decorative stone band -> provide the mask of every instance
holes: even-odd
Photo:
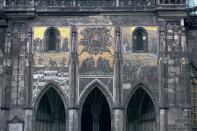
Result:
[[[178,0],[174,1],[170,0],[159,0],[159,4],[157,1],[158,0],[59,0],[55,1],[47,0],[34,0],[36,1],[30,0],[22,0],[18,1],[14,0],[5,0],[5,4],[6,6],[19,7],[27,6],[32,7],[30,6],[41,7],[118,7],[116,6],[123,7],[156,7],[156,6],[161,4],[161,5],[186,4],[186,0]]]

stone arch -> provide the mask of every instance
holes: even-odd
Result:
[[[79,112],[79,116],[80,120],[79,124],[79,128],[81,131],[81,122],[83,110],[83,106],[85,102],[89,95],[91,95],[92,91],[96,90],[96,89],[100,91],[105,99],[106,99],[107,103],[109,107],[109,113],[110,111],[109,116],[110,114],[111,127],[112,129],[113,114],[113,110],[114,106],[113,108],[114,105],[112,97],[106,86],[100,81],[100,80],[96,79],[95,80],[91,82],[91,83],[87,85],[85,89],[81,94],[78,102]]]
[[[37,131],[54,131],[52,130],[59,131],[63,131],[66,129],[67,123],[66,125],[67,119],[67,111],[66,113],[67,105],[67,101],[65,97],[64,98],[64,94],[61,90],[55,83],[51,82],[48,82],[41,91],[36,100],[34,104],[34,117],[33,121],[34,125],[34,130]]]
[[[158,103],[156,99],[154,97],[151,91],[149,90],[151,89],[147,89],[149,88],[145,85],[141,83],[137,83],[139,84],[136,84],[132,90],[130,92],[127,98],[126,97],[125,105],[124,103],[125,107],[124,105],[125,109],[127,109],[129,102],[135,92],[140,88],[144,90],[149,96],[152,101],[155,108],[156,110],[158,106]]]
[[[111,109],[112,111],[114,104],[112,96],[107,88],[100,80],[96,79],[95,80],[91,82],[91,83],[86,86],[84,90],[79,97],[78,106],[78,107],[82,107],[84,102],[86,98],[91,92],[93,89],[98,88],[103,94],[107,100],[110,107],[110,111]]]
[[[68,102],[67,98],[66,98],[64,93],[63,92],[63,91],[55,82],[51,81],[46,84],[45,85],[42,89],[39,94],[36,98],[34,103],[33,104],[34,109],[37,109],[39,103],[45,93],[51,88],[55,89],[55,90],[60,96],[64,104],[65,108],[69,107],[68,106]]]
[[[126,100],[125,105],[125,118],[126,124],[125,122],[126,131],[131,130],[131,129],[134,130],[144,131],[144,129],[148,131],[150,130],[152,131],[156,131],[158,128],[158,118],[159,120],[158,113],[158,104],[156,100],[153,96],[150,90],[144,85],[140,83],[141,84],[136,85],[135,87],[130,93]],[[150,122],[152,124],[148,125],[146,122]],[[142,94],[139,96],[140,92]],[[147,120],[144,123],[143,121]],[[148,116],[149,115],[149,117],[144,117],[147,116]],[[141,122],[138,121],[141,120]],[[148,106],[147,104],[148,102]],[[136,105],[138,106],[135,106]],[[148,112],[148,115],[147,114]],[[147,128],[149,129],[146,129]]]
[[[51,32],[54,36],[54,40],[55,38],[54,42],[55,46],[54,44],[55,48],[54,51],[59,52],[60,51],[61,41],[61,36],[59,30],[55,27],[51,27],[47,28],[47,29],[44,34],[44,50],[45,52],[50,51],[49,48],[50,36]]]
[[[80,109],[79,113],[79,117],[81,121],[79,126],[82,131],[86,130],[89,131],[95,130],[100,131],[108,131],[112,129],[112,124],[113,118],[112,114],[114,113],[112,111],[113,101],[109,92],[106,88],[103,83],[98,80],[95,80],[87,86],[86,90],[82,93],[81,98],[79,101],[79,109]],[[83,126],[87,124],[87,121],[89,126],[87,129],[83,127],[87,127],[88,126]],[[85,115],[85,120],[84,118]]]

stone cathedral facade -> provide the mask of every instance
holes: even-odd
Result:
[[[188,6],[185,0],[0,0],[0,131],[178,131],[189,131],[194,130],[197,125],[197,102],[195,102],[195,88],[197,84],[196,55],[197,24],[197,19],[194,14],[188,14],[187,10]]]

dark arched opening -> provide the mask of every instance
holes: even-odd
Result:
[[[61,98],[58,93],[57,93],[55,89],[51,88],[49,89],[48,89],[41,99],[38,105],[36,112],[36,120],[35,131],[65,131],[66,127],[66,116],[64,104]]]
[[[53,27],[50,27],[50,28],[46,30],[45,35],[45,50],[46,52],[51,51],[59,51],[60,49],[60,32],[58,31],[59,30]]]
[[[84,103],[82,110],[81,127],[81,131],[111,131],[111,120],[110,109],[107,101],[105,97],[101,92],[100,90],[96,88],[88,95]]]
[[[143,53],[148,51],[148,42],[147,33],[145,29],[143,28],[138,28],[134,30],[133,35],[133,52],[137,52],[141,53],[139,52]]]
[[[143,50],[143,36],[142,32],[138,31],[140,32],[137,32],[136,37],[137,40],[136,41],[137,45],[136,43],[136,50]]]
[[[139,88],[133,95],[130,100],[127,109],[127,131],[155,131],[156,125],[155,126],[156,119],[155,108],[153,103],[150,97],[149,96],[143,89]]]

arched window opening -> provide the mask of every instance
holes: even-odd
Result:
[[[57,93],[55,89],[51,88],[43,95],[43,96],[40,101],[37,108],[36,113],[36,119],[34,131],[65,131],[66,127],[66,117],[65,108],[62,100],[58,93]]]
[[[127,109],[127,131],[156,131],[156,117],[154,105],[151,99],[147,93],[142,89],[140,88],[134,93],[129,102]]]
[[[143,50],[143,37],[142,32],[137,32],[137,36],[136,34],[137,39],[136,50]]]
[[[55,32],[54,31],[50,31],[49,38],[48,50],[51,51],[55,50],[56,48],[55,47],[57,40],[55,34]]]
[[[107,101],[105,97],[101,92],[99,89],[94,89],[87,97],[83,105],[82,111],[81,126],[81,131],[111,131],[111,122],[110,109]]]
[[[51,27],[45,32],[45,52],[47,52],[56,51],[56,52],[60,50],[60,34],[58,30],[58,29]]]
[[[141,28],[137,28],[133,33],[133,52],[136,52],[141,53],[139,52],[144,53],[148,51],[147,47],[148,49],[147,37],[147,33],[145,29]]]

